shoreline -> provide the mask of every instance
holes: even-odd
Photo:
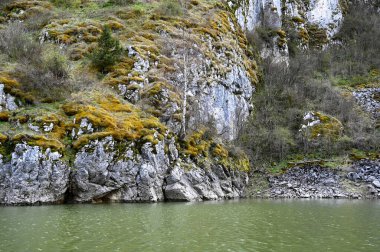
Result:
[[[10,205],[0,204],[0,208],[17,207],[32,207],[55,206],[69,206],[69,205],[73,206],[84,205],[88,206],[93,205],[124,205],[122,204],[131,205],[142,205],[165,204],[170,204],[174,203],[181,204],[216,204],[225,202],[254,201],[327,201],[354,201],[358,202],[365,201],[369,201],[380,202],[379,200],[380,198],[310,198],[283,198],[279,197],[275,198],[265,197],[239,197],[241,198],[229,199],[208,200],[198,201],[169,201],[147,202],[113,202],[91,203],[89,202],[85,203],[81,202],[65,203],[52,203],[32,204],[28,204]]]
[[[282,174],[273,175],[263,174],[257,174],[251,177],[251,182],[247,193],[249,197],[260,198],[296,198],[305,199],[309,198],[322,199],[380,199],[380,160],[361,160],[348,167],[328,168],[318,165],[314,165],[303,167],[297,167],[291,168]]]
[[[272,175],[257,172],[250,176],[249,183],[246,187],[244,193],[239,197],[221,198],[215,199],[181,200],[175,200],[165,199],[154,202],[150,201],[144,201],[96,200],[84,202],[77,202],[66,199],[58,202],[51,202],[47,203],[41,202],[36,202],[32,204],[0,204],[1,207],[14,206],[32,206],[84,204],[145,204],[164,203],[181,202],[185,203],[198,202],[216,202],[234,200],[257,199],[273,200],[284,199],[336,199],[359,200],[375,200],[380,199],[380,186],[378,183],[380,180],[380,160],[361,160],[348,167],[328,168],[316,165],[312,166],[291,168],[282,174]]]

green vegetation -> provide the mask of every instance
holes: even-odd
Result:
[[[92,53],[90,57],[94,66],[100,71],[104,73],[110,69],[110,67],[114,65],[121,58],[123,51],[122,47],[120,46],[120,42],[116,39],[112,37],[110,29],[107,25],[103,28],[103,32],[98,41],[98,46]]]
[[[273,62],[270,58],[262,63],[264,77],[253,99],[254,111],[250,120],[246,125],[239,141],[248,151],[252,159],[257,165],[266,167],[273,172],[278,172],[294,165],[311,161],[322,162],[326,165],[333,166],[339,162],[334,160],[345,156],[354,160],[364,158],[376,158],[380,152],[380,133],[378,121],[372,118],[358,106],[351,94],[354,89],[369,87],[379,87],[379,78],[380,60],[373,55],[380,55],[379,32],[378,26],[380,19],[375,10],[362,3],[354,2],[355,7],[349,9],[341,30],[336,37],[341,42],[330,46],[325,51],[317,50],[327,42],[326,32],[308,24],[297,34],[287,33],[290,41],[289,50],[291,50],[291,43],[299,36],[312,47],[308,52],[302,51],[298,48],[291,51],[289,67]],[[251,42],[261,41],[268,42],[273,34],[262,28],[258,28],[260,37],[251,37]],[[311,111],[314,119],[308,121],[303,119]],[[308,126],[313,120],[315,124]]]

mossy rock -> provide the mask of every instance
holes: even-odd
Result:
[[[305,23],[305,20],[302,18],[298,16],[295,16],[294,18],[293,16],[291,20],[296,23],[298,24],[302,24]]]
[[[307,132],[310,132],[309,139],[312,140],[316,140],[320,138],[326,138],[334,141],[338,140],[342,135],[343,137],[343,130],[344,128],[342,123],[336,118],[329,115],[327,115],[321,112],[312,112],[313,118],[313,122],[314,120],[313,126],[308,126],[307,128]]]
[[[1,113],[0,111],[0,121],[5,122],[7,122],[8,121],[10,117],[10,113],[6,111],[2,111]]]
[[[4,10],[7,16],[7,19],[13,19],[24,20],[31,17],[39,15],[51,11],[53,7],[48,1],[23,0],[25,1],[15,1],[5,6]]]
[[[149,141],[157,145],[158,140],[163,140],[163,135],[168,129],[161,123],[159,119],[140,110],[132,104],[124,102],[112,95],[107,95],[95,94],[90,102],[74,102],[66,104],[62,107],[66,114],[71,116],[75,116],[75,121],[78,128],[83,118],[86,119],[91,123],[95,130],[94,133],[80,136],[73,144],[74,148],[78,149],[89,142],[89,141],[110,136],[117,140],[126,140],[130,141],[143,142]]]
[[[56,139],[52,139],[41,135],[19,134],[16,134],[18,135],[13,136],[11,140],[14,143],[26,143],[29,145],[34,146],[38,146],[45,150],[46,149],[51,148],[49,149],[61,151],[65,148],[64,144],[60,141]]]
[[[0,143],[4,143],[8,140],[8,136],[1,133],[0,134]]]

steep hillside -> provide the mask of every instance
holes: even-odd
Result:
[[[243,152],[234,150],[221,140],[234,140],[242,123],[249,114],[251,97],[258,79],[254,55],[233,14],[221,4],[207,1],[192,1],[182,6],[176,1],[123,3],[116,1],[63,1],[10,1],[2,6],[2,38],[0,45],[3,58],[0,77],[2,104],[1,121],[1,202],[7,204],[25,204],[70,201],[84,202],[102,200],[125,201],[191,200],[239,197],[246,182],[249,161]],[[113,38],[119,40],[123,51],[116,63],[98,72],[91,60],[105,25],[111,30]],[[27,48],[19,53],[19,47]]]
[[[266,54],[266,59],[262,61],[263,73],[263,80],[253,98],[254,109],[240,139],[242,144],[247,148],[258,169],[275,173],[281,173],[294,166],[323,165],[335,168],[346,168],[359,159],[378,159],[380,151],[379,104],[378,98],[380,90],[380,62],[378,57],[380,45],[378,41],[379,31],[378,1],[350,1],[344,10],[344,18],[339,24],[338,29],[329,35],[325,45],[319,47],[305,46],[290,36],[288,42],[289,53],[282,57]],[[262,41],[262,52],[269,50],[276,52],[277,45],[271,46],[262,30],[268,28],[261,24],[255,28],[254,41]],[[311,21],[304,21],[305,24],[312,25]],[[316,5],[327,1],[317,1]],[[292,32],[287,30],[288,36]]]

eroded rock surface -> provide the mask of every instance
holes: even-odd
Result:
[[[84,147],[77,155],[75,160],[71,183],[71,194],[75,202],[85,202],[96,200],[131,202],[153,202],[166,200],[175,201],[212,200],[240,197],[246,182],[247,177],[246,173],[224,171],[222,167],[215,167],[208,171],[198,167],[193,163],[182,163],[175,154],[166,154],[164,149],[165,145],[163,141],[153,147],[149,142],[143,146],[141,153],[136,152],[135,146],[117,143],[110,137],[100,141],[96,141]],[[184,165],[193,167],[188,170],[183,169]]]
[[[18,144],[15,149],[9,162],[4,160],[0,165],[0,204],[16,205],[23,204],[64,203],[64,201],[75,202],[141,202],[174,201],[192,201],[225,199],[241,197],[245,186],[248,181],[247,173],[227,170],[220,165],[213,165],[209,168],[201,168],[189,160],[185,161],[180,159],[172,146],[169,153],[165,153],[165,145],[164,140],[153,147],[151,143],[144,144],[138,152],[133,143],[123,143],[114,141],[112,137],[107,137],[101,140],[95,140],[86,145],[77,153],[72,168],[66,164],[59,153],[50,150],[42,151],[40,147],[33,147],[26,144]]]
[[[358,103],[363,107],[363,109],[372,114],[373,117],[377,119],[380,118],[380,88],[366,88],[353,92],[353,95]]]
[[[348,167],[334,169],[311,165],[303,167],[298,167],[292,168],[282,174],[273,176],[273,175],[267,177],[268,182],[266,190],[261,188],[260,193],[256,193],[254,197],[275,198],[351,198],[355,199],[362,198],[380,198],[380,160],[363,160],[355,163]]]
[[[41,148],[36,146],[32,147],[25,144],[17,144],[9,162],[4,161],[5,158],[1,156],[0,171],[0,204],[29,204],[52,203],[62,203],[68,186],[70,168],[61,160],[61,156],[58,152],[54,152],[49,149],[42,151]]]

